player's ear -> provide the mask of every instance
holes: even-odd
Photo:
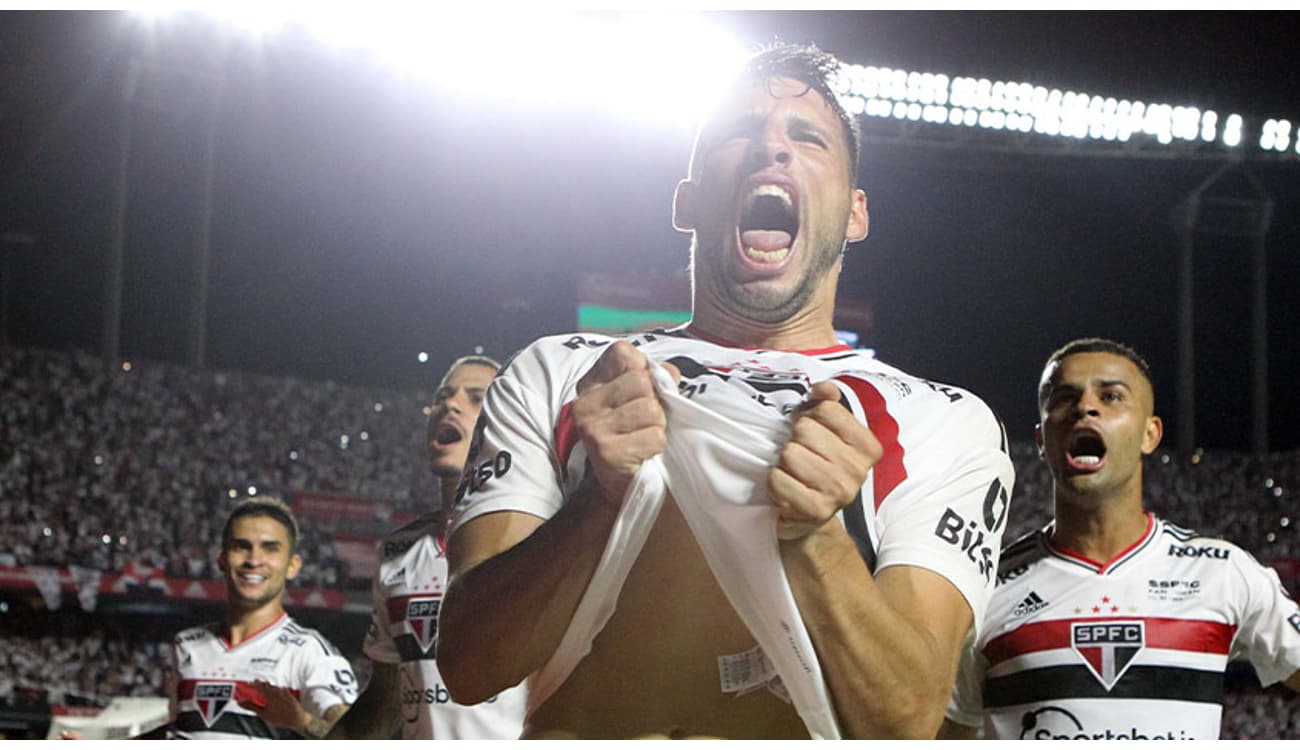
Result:
[[[302,559],[300,555],[295,553],[290,559],[286,574],[286,579],[291,580],[295,579],[301,569],[302,563]]]
[[[1041,423],[1037,423],[1034,428],[1034,438],[1037,449],[1037,454],[1040,460],[1045,457],[1043,439],[1043,432]]]
[[[694,184],[688,179],[680,180],[675,190],[673,204],[673,226],[680,231],[687,232],[695,230]]]
[[[1162,438],[1163,432],[1162,420],[1157,416],[1151,416],[1146,419],[1142,444],[1141,449],[1143,455],[1150,455],[1158,446]]]
[[[845,240],[849,242],[854,242],[867,238],[869,231],[869,217],[865,192],[860,189],[853,189],[850,216],[846,229]]]
[[[223,550],[219,555],[217,559],[218,570],[224,573],[228,572],[229,566],[226,552]]]

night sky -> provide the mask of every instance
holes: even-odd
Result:
[[[503,357],[537,336],[573,329],[577,272],[683,273],[689,240],[670,225],[671,191],[686,167],[692,133],[573,109],[513,108],[501,101],[447,93],[369,60],[291,33],[260,46],[232,37],[206,18],[181,19],[166,33],[143,35],[131,15],[105,12],[0,12],[0,216],[9,341],[22,346],[99,348],[124,67],[129,56],[146,52],[173,69],[221,69],[225,89],[217,119],[207,365],[383,387],[429,388],[447,361],[477,345]],[[869,143],[858,175],[871,203],[871,237],[849,248],[840,294],[871,301],[876,325],[864,338],[885,360],[918,374],[974,389],[1004,418],[1014,440],[1031,439],[1035,382],[1045,355],[1071,337],[1098,335],[1121,339],[1145,353],[1153,367],[1168,447],[1176,434],[1177,245],[1172,209],[1219,165],[1215,162],[1014,155]],[[747,40],[815,41],[851,62],[1009,80],[1300,122],[1300,84],[1294,52],[1300,29],[1296,14],[842,12],[717,12],[710,17]],[[201,192],[204,81],[169,75],[132,107],[121,348],[124,356],[184,363],[192,299],[191,254]],[[1196,245],[1198,445],[1245,450],[1250,438],[1250,241],[1204,238]],[[1300,160],[1249,165],[1276,203],[1268,243],[1272,450],[1300,448],[1300,404],[1292,378],[1300,367]]]

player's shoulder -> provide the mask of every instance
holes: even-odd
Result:
[[[342,656],[341,652],[317,630],[303,625],[287,615],[280,627],[280,632],[276,639],[279,644],[296,649],[307,656]]]
[[[219,636],[218,630],[222,624],[218,622],[209,622],[178,631],[173,638],[173,643],[178,646],[192,644],[204,641],[216,640]]]
[[[380,541],[379,546],[380,559],[386,561],[401,557],[412,547],[425,538],[436,537],[440,515],[436,512],[425,514],[391,532]]]
[[[861,380],[869,384],[874,395],[890,413],[896,415],[902,427],[920,430],[928,429],[938,437],[964,443],[973,439],[996,443],[1002,452],[1009,453],[1007,433],[1001,420],[984,400],[969,389],[910,373],[873,357],[859,355],[845,360],[836,378],[842,380]]]
[[[1240,561],[1258,564],[1250,553],[1238,545],[1226,539],[1205,534],[1193,529],[1156,517],[1155,522],[1159,525],[1157,538],[1167,545],[1165,554],[1170,557],[1228,561],[1235,558]]]
[[[1026,575],[1040,562],[1048,557],[1048,548],[1044,542],[1048,533],[1047,528],[1033,530],[1022,535],[1003,546],[997,574],[997,583],[1001,585]]]

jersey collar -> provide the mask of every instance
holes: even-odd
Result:
[[[677,334],[690,338],[725,347],[749,351],[782,351],[815,357],[838,353],[849,352],[853,351],[851,347],[842,344],[816,349],[798,350],[773,349],[765,347],[753,347],[740,345],[724,339],[706,334],[696,329],[691,329],[689,325],[674,329],[668,333]]]
[[[1147,528],[1141,537],[1128,547],[1106,562],[1095,561],[1081,554],[1055,545],[1052,541],[1055,525],[1055,519],[1044,529],[1042,539],[1045,549],[1053,556],[1062,561],[1088,570],[1098,575],[1109,575],[1135,558],[1151,545],[1157,535],[1159,525],[1152,513],[1146,511]]]

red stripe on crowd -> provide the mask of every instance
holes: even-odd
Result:
[[[848,385],[858,398],[866,417],[867,425],[882,446],[883,453],[872,469],[874,505],[877,510],[887,495],[908,477],[904,462],[904,450],[898,440],[899,432],[898,423],[888,411],[885,399],[870,382],[851,376],[840,376],[835,379]]]
[[[578,440],[574,419],[572,413],[573,403],[572,401],[562,406],[554,431],[554,443],[556,447],[562,478],[567,480],[567,464],[572,451]]]
[[[1043,651],[1071,647],[1071,625],[1075,623],[1145,621],[1145,647],[1227,655],[1237,628],[1233,625],[1209,621],[1143,617],[1124,617],[1117,614],[1109,617],[1079,618],[1071,620],[1057,620],[1029,623],[990,641],[983,650],[991,666],[1021,655]]]
[[[203,683],[207,684],[218,683],[233,683],[234,687],[232,698],[237,701],[247,699],[250,693],[260,695],[252,685],[251,681],[214,677],[210,678],[184,679],[178,685],[177,694],[178,700],[189,700],[193,698],[196,685]],[[284,688],[295,697],[299,697],[301,693],[300,689]]]

